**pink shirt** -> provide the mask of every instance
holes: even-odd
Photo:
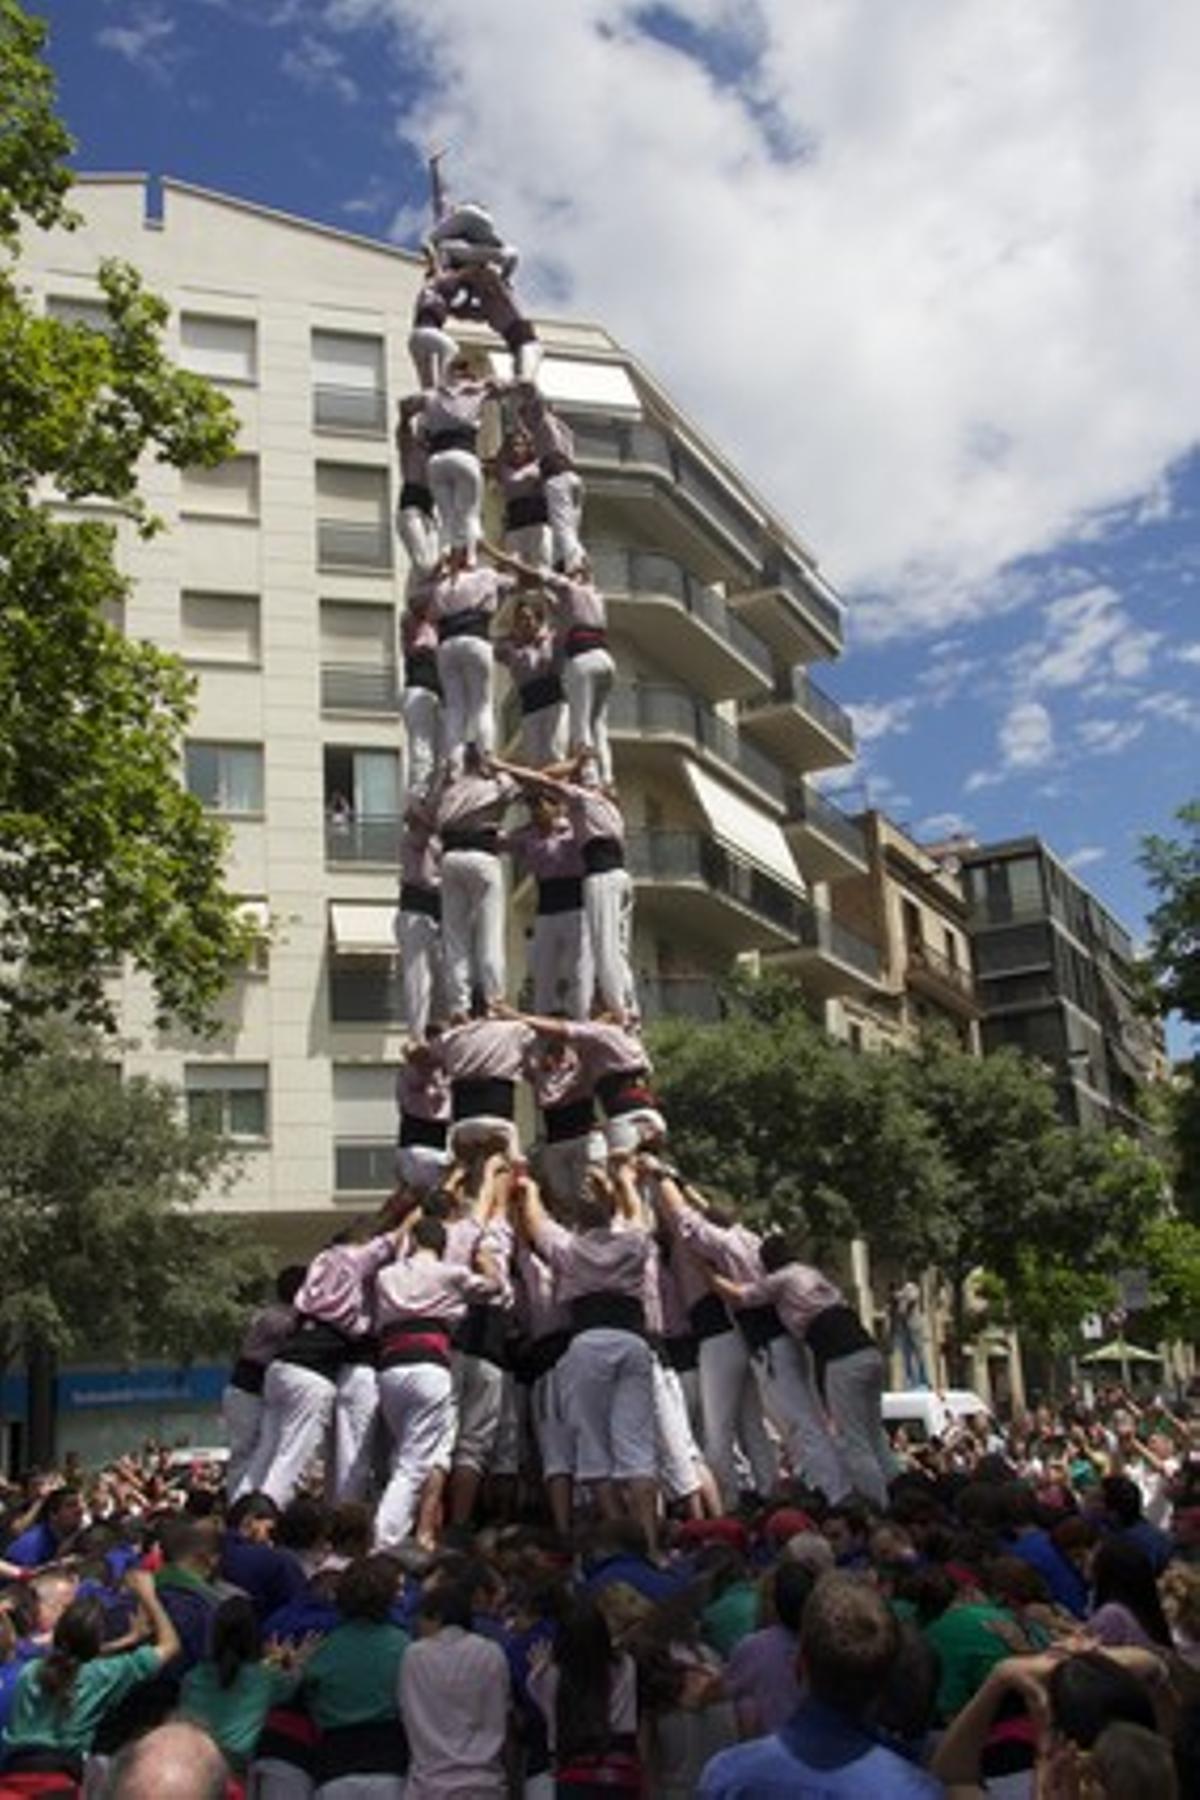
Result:
[[[480,611],[490,615],[515,584],[511,577],[501,575],[490,567],[481,565],[473,569],[460,570],[437,578],[429,584],[429,610],[433,619],[443,621],[463,612]]]
[[[396,1096],[399,1109],[411,1117],[440,1122],[449,1120],[451,1111],[449,1079],[442,1068],[435,1063],[423,1059],[420,1063],[405,1063],[397,1075]]]
[[[302,1316],[328,1324],[349,1337],[364,1337],[371,1329],[372,1311],[367,1292],[372,1279],[395,1255],[395,1245],[391,1234],[384,1234],[363,1245],[334,1245],[319,1254],[310,1265],[305,1281],[296,1298],[295,1309]]]
[[[792,1336],[802,1339],[818,1315],[832,1307],[846,1304],[841,1290],[817,1269],[798,1263],[793,1263],[754,1281],[744,1303],[752,1305],[773,1303],[783,1324]]]
[[[569,1315],[566,1308],[557,1298],[554,1274],[549,1265],[522,1241],[517,1247],[515,1256],[517,1313],[526,1335],[535,1341],[567,1329],[569,1325]]]
[[[574,449],[574,435],[569,426],[551,410],[539,396],[534,403],[526,408],[525,417],[539,457],[551,455],[560,456],[569,461],[573,459]]]
[[[459,1627],[443,1626],[436,1634],[413,1641],[400,1663],[399,1706],[410,1748],[410,1765],[404,1790],[407,1800],[503,1800],[507,1790],[503,1759],[510,1702],[510,1678],[506,1654],[497,1642]]]
[[[629,1070],[650,1069],[650,1061],[642,1040],[626,1028],[603,1021],[569,1022],[569,1042],[577,1046],[594,1084],[608,1074]]]
[[[620,805],[600,789],[569,783],[565,784],[567,802],[573,826],[581,843],[585,844],[596,838],[612,838],[623,844],[625,839],[625,824]]]
[[[692,1207],[686,1205],[682,1213],[671,1215],[678,1236],[686,1246],[726,1279],[739,1283],[758,1283],[763,1276],[759,1257],[760,1239],[757,1234],[739,1223],[727,1228],[715,1225]]]
[[[574,1233],[547,1216],[539,1225],[534,1235],[534,1248],[548,1262],[556,1277],[555,1295],[564,1306],[584,1296],[601,1293],[637,1298],[645,1305],[650,1241],[645,1231],[605,1229]]]
[[[532,641],[519,642],[513,637],[502,637],[493,641],[494,658],[507,669],[517,689],[554,672],[557,660],[555,639],[549,631],[541,630]]]
[[[427,439],[445,432],[468,430],[477,431],[481,422],[483,407],[489,397],[490,389],[488,384],[470,382],[451,388],[443,386],[425,393],[423,409],[424,425]]]
[[[449,1326],[459,1322],[470,1302],[490,1300],[497,1295],[497,1287],[486,1276],[460,1264],[449,1264],[425,1253],[394,1262],[377,1275],[375,1286],[375,1313],[377,1330],[409,1318],[444,1319]]]
[[[497,469],[501,490],[506,501],[537,496],[542,492],[542,477],[539,463],[536,458],[520,464],[513,464],[503,459],[499,461]]]
[[[517,861],[537,879],[581,878],[584,872],[582,855],[574,833],[565,820],[545,833],[530,825],[507,835],[505,844]]]
[[[447,1230],[444,1262],[469,1268],[478,1249],[482,1247],[497,1263],[501,1281],[490,1297],[495,1304],[507,1308],[513,1305],[513,1297],[510,1270],[514,1247],[514,1235],[511,1225],[504,1218],[492,1218],[485,1224],[471,1214],[450,1221]]]
[[[518,1020],[484,1018],[470,1020],[448,1029],[429,1047],[452,1081],[504,1080],[514,1082],[521,1078],[527,1057],[537,1040],[535,1030]]]
[[[606,599],[591,582],[558,575],[549,575],[543,578],[546,586],[554,595],[557,605],[560,628],[565,632],[575,627],[604,630],[607,624]]]
[[[437,795],[434,806],[435,820],[438,832],[444,836],[448,829],[473,829],[498,824],[509,802],[520,791],[517,782],[507,775],[462,774],[448,781]]]

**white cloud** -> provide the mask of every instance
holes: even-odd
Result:
[[[308,32],[303,32],[296,43],[285,51],[281,64],[282,70],[311,92],[327,92],[345,104],[353,104],[359,97],[358,85],[346,71],[344,53]]]
[[[1152,652],[1162,635],[1137,625],[1111,586],[1095,585],[1057,598],[1043,609],[1044,631],[1021,647],[1013,660],[1032,688],[1066,688],[1108,680],[1135,681],[1147,672]]]
[[[1037,700],[1017,701],[1010,707],[999,728],[998,743],[1005,769],[1009,771],[1024,771],[1044,766],[1053,755],[1055,747],[1052,718],[1046,707]]]
[[[1190,665],[1200,665],[1200,642],[1192,642],[1176,649],[1173,654],[1175,660]]]
[[[1120,753],[1140,737],[1144,729],[1144,723],[1137,719],[1093,718],[1082,720],[1077,727],[1077,734],[1081,747],[1088,753],[1098,755],[1112,755]]]
[[[1200,700],[1171,690],[1160,690],[1144,696],[1138,703],[1138,710],[1151,717],[1177,724],[1200,731]]]
[[[95,41],[101,48],[113,51],[134,66],[158,80],[167,80],[179,58],[173,40],[176,28],[175,22],[159,6],[138,6],[124,24],[104,26],[97,32]]]
[[[1179,3],[1134,8],[1114,0],[936,0],[887,8],[867,0],[684,0],[672,10],[710,50],[708,65],[653,38],[639,0],[515,0],[486,8],[471,0],[326,0],[322,18],[342,29],[391,23],[398,58],[422,77],[398,129],[418,152],[449,142],[452,187],[489,198],[505,233],[526,248],[526,282],[544,257],[557,309],[600,318],[637,350],[819,549],[833,579],[868,594],[856,608],[859,633],[881,638],[992,612],[1006,563],[1063,542],[1094,513],[1137,502],[1161,516],[1164,469],[1200,436],[1200,345],[1192,299],[1200,282],[1195,178],[1200,142],[1193,73],[1200,56],[1200,8]]]
[[[930,815],[919,822],[916,828],[917,838],[930,842],[937,842],[970,835],[972,830],[970,823],[961,813],[953,811],[945,811]]]
[[[909,729],[916,702],[912,697],[900,697],[887,701],[869,701],[846,704],[845,709],[851,718],[858,743],[865,746],[887,735],[901,735]]]
[[[1064,858],[1064,864],[1069,870],[1076,871],[1104,860],[1107,855],[1107,850],[1099,846],[1083,846]]]

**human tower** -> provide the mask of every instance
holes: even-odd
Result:
[[[253,1322],[227,1395],[233,1494],[260,1488],[284,1505],[323,1446],[334,1498],[364,1498],[386,1462],[375,1531],[384,1549],[475,1518],[484,1480],[511,1499],[518,1483],[541,1482],[553,1521],[565,1530],[583,1500],[604,1516],[631,1513],[653,1543],[665,1505],[696,1515],[731,1508],[744,1484],[771,1492],[781,1459],[836,1501],[853,1487],[882,1498],[889,1465],[878,1417],[880,1356],[836,1287],[710,1204],[665,1161],[667,1126],[652,1090],[630,961],[632,891],[604,716],[614,676],[604,608],[581,535],[583,496],[571,432],[538,387],[541,346],[512,286],[518,258],[480,205],[438,208],[408,342],[420,389],[400,402],[397,437],[402,479],[396,523],[411,565],[402,627],[407,780],[397,929],[408,1043],[398,1082],[397,1191],[386,1230],[346,1235],[281,1282],[280,1303]],[[504,856],[537,886],[527,1013],[515,1009],[506,961]],[[523,729],[519,764],[495,754],[493,685],[498,661],[517,694]],[[458,321],[481,321],[507,345],[512,377],[502,381],[454,336]],[[518,1134],[518,1089],[528,1083],[540,1122],[530,1170]],[[485,478],[499,485],[503,544],[483,537]],[[489,409],[498,423],[499,451],[485,462],[479,446]]]

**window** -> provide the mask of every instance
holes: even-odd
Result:
[[[323,429],[382,436],[386,428],[387,407],[383,340],[378,337],[314,330],[312,344],[314,426]]]
[[[268,1069],[263,1064],[187,1064],[184,1070],[184,1090],[189,1123],[244,1142],[266,1142],[268,1135]]]
[[[250,817],[261,816],[264,809],[264,762],[262,746],[193,741],[185,746],[185,776],[187,789],[212,811],[227,815]]]
[[[901,898],[902,923],[905,943],[909,951],[919,951],[923,944],[923,934],[921,914],[917,904],[906,898]]]
[[[240,972],[248,976],[266,976],[269,972],[271,916],[268,901],[260,898],[246,898],[240,902],[237,909],[242,922],[252,926],[258,934]]]
[[[182,476],[180,506],[182,512],[221,518],[257,520],[259,508],[258,458],[250,456],[236,456],[211,469],[185,469]]]
[[[334,1065],[333,1072],[334,1174],[336,1192],[385,1191],[393,1186],[396,1129],[395,1070],[388,1066]]]
[[[110,334],[113,327],[106,301],[102,298],[58,295],[49,295],[46,302],[46,313],[63,324],[82,326],[104,335]]]
[[[944,952],[947,962],[951,968],[957,968],[959,963],[958,940],[953,931],[945,927],[943,931],[944,947]]]
[[[330,710],[394,714],[399,707],[395,617],[393,607],[323,601],[320,612],[322,706]]]
[[[392,564],[392,541],[387,469],[346,464],[318,463],[316,472],[317,552],[321,567],[389,571]]]
[[[325,749],[324,785],[327,826],[327,853],[331,861],[373,861],[393,863],[398,855],[400,804],[399,792],[400,774],[398,752],[328,745]]]
[[[180,317],[180,360],[183,367],[214,380],[253,384],[257,375],[257,327],[253,320],[185,313]]]
[[[258,665],[261,653],[260,604],[258,596],[194,591],[185,591],[181,597],[182,644],[185,658],[212,663]]]

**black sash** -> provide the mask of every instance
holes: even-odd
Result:
[[[534,678],[519,688],[518,693],[520,707],[523,715],[535,713],[562,701],[565,696],[561,680],[557,673],[552,672]]]
[[[752,1351],[760,1350],[776,1339],[785,1335],[785,1329],[774,1306],[768,1305],[760,1305],[737,1309],[734,1314],[736,1326]]]
[[[315,1775],[318,1787],[342,1776],[381,1774],[405,1775],[408,1769],[409,1755],[407,1739],[399,1716],[385,1720],[375,1720],[324,1729],[317,1746]]]
[[[596,649],[607,648],[608,640],[607,633],[603,628],[588,626],[575,626],[568,629],[565,642],[565,652],[568,657],[575,657]]]
[[[473,829],[448,827],[442,834],[443,854],[459,850],[478,851],[494,855],[498,854],[499,827],[494,824]]]
[[[466,425],[447,428],[430,434],[427,441],[427,448],[430,455],[445,451],[463,449],[474,453],[477,445],[477,429]]]
[[[481,1117],[496,1117],[511,1121],[515,1115],[515,1082],[498,1078],[481,1078],[468,1080],[457,1080],[452,1083],[452,1110],[455,1123]]]
[[[510,531],[546,523],[548,515],[544,494],[538,493],[516,496],[506,502],[504,516],[505,531]]]
[[[446,1148],[449,1127],[447,1121],[431,1119],[402,1112],[398,1142],[400,1147],[426,1147],[440,1151]]]
[[[595,1124],[595,1113],[594,1104],[590,1096],[578,1100],[543,1109],[543,1123],[547,1143],[559,1143],[576,1139],[587,1135]]]
[[[440,695],[440,681],[437,670],[436,652],[431,648],[407,652],[404,657],[404,675],[406,687],[426,690]]]
[[[570,1303],[569,1311],[573,1331],[577,1334],[591,1329],[604,1328],[628,1331],[641,1336],[645,1336],[645,1318],[641,1300],[635,1296],[597,1292],[581,1296]]]
[[[238,1357],[231,1372],[229,1385],[249,1394],[262,1395],[266,1371],[266,1364],[246,1357]]]
[[[432,492],[425,483],[406,481],[402,483],[398,504],[400,510],[418,510],[430,516],[435,512]]]
[[[445,1319],[429,1319],[413,1317],[393,1321],[384,1327],[380,1339],[380,1368],[384,1370],[395,1367],[430,1362],[449,1368],[451,1341],[449,1325]]]
[[[537,913],[544,916],[582,910],[584,901],[582,877],[575,876],[543,877],[538,883]]]
[[[404,882],[401,887],[399,905],[402,912],[423,914],[436,920],[441,920],[441,899],[439,890],[414,883]]]
[[[507,1328],[507,1318],[503,1309],[495,1305],[472,1304],[454,1334],[454,1346],[461,1352],[501,1367],[505,1366],[505,1343]]]
[[[689,1306],[688,1314],[694,1337],[703,1341],[729,1332],[732,1328],[730,1317],[724,1304],[715,1293],[708,1293]]]
[[[818,1313],[807,1328],[805,1339],[820,1370],[828,1363],[862,1350],[876,1348],[875,1343],[852,1308],[843,1303],[831,1306]]]
[[[490,637],[490,614],[483,608],[465,608],[438,621],[437,628],[439,643],[443,643],[466,636],[475,637],[486,640]]]
[[[597,874],[624,867],[625,861],[623,846],[618,839],[610,837],[598,837],[590,840],[584,844],[582,853],[586,874]]]

